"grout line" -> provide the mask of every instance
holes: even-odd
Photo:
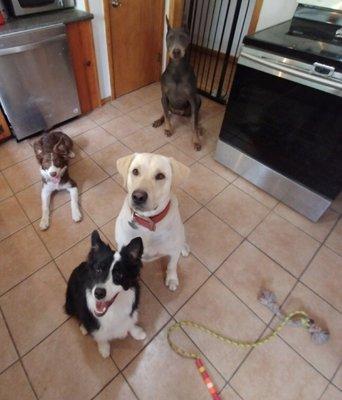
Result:
[[[27,372],[25,368],[23,363],[22,358],[19,352],[13,336],[6,319],[2,309],[2,307],[0,307],[0,314],[1,314],[8,332],[11,339],[13,345],[17,353],[18,359],[15,361],[20,363],[25,375],[28,382],[35,397],[38,399],[38,396],[35,390]],[[4,371],[0,374],[1,375]]]

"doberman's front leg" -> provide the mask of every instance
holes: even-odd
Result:
[[[170,137],[173,133],[173,130],[171,126],[170,119],[170,113],[168,104],[168,100],[165,94],[164,96],[164,93],[161,100],[164,114],[165,126],[164,132],[166,136]]]
[[[189,100],[191,108],[191,114],[193,130],[192,140],[195,150],[200,151],[201,149],[200,133],[200,129],[198,123],[198,118],[199,110],[198,103],[196,97],[194,97]]]

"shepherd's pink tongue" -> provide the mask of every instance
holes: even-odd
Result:
[[[96,301],[96,311],[99,313],[104,313],[106,310],[107,306],[105,301]]]

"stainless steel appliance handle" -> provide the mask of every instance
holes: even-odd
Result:
[[[23,45],[16,46],[3,49],[0,49],[0,56],[13,54],[31,50],[42,46],[46,44],[47,43],[58,41],[67,37],[68,36],[64,33],[65,34],[60,34],[40,41],[27,44]]]
[[[342,90],[342,84],[334,81],[328,80],[327,79],[312,75],[308,73],[297,70],[275,63],[266,60],[246,53],[242,51],[240,57],[245,58],[263,66],[274,69],[275,73],[272,74],[280,77],[279,72],[283,72],[290,75],[307,80],[309,80],[315,83],[333,88]],[[269,72],[268,70],[264,72]],[[263,68],[258,68],[261,69]]]

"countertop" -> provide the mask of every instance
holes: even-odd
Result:
[[[14,18],[9,19],[5,24],[0,26],[0,36],[16,32],[20,32],[35,28],[41,28],[60,23],[66,24],[79,21],[93,19],[93,14],[83,11],[71,8],[69,9],[61,10],[43,13],[39,14],[35,14],[27,16]]]

